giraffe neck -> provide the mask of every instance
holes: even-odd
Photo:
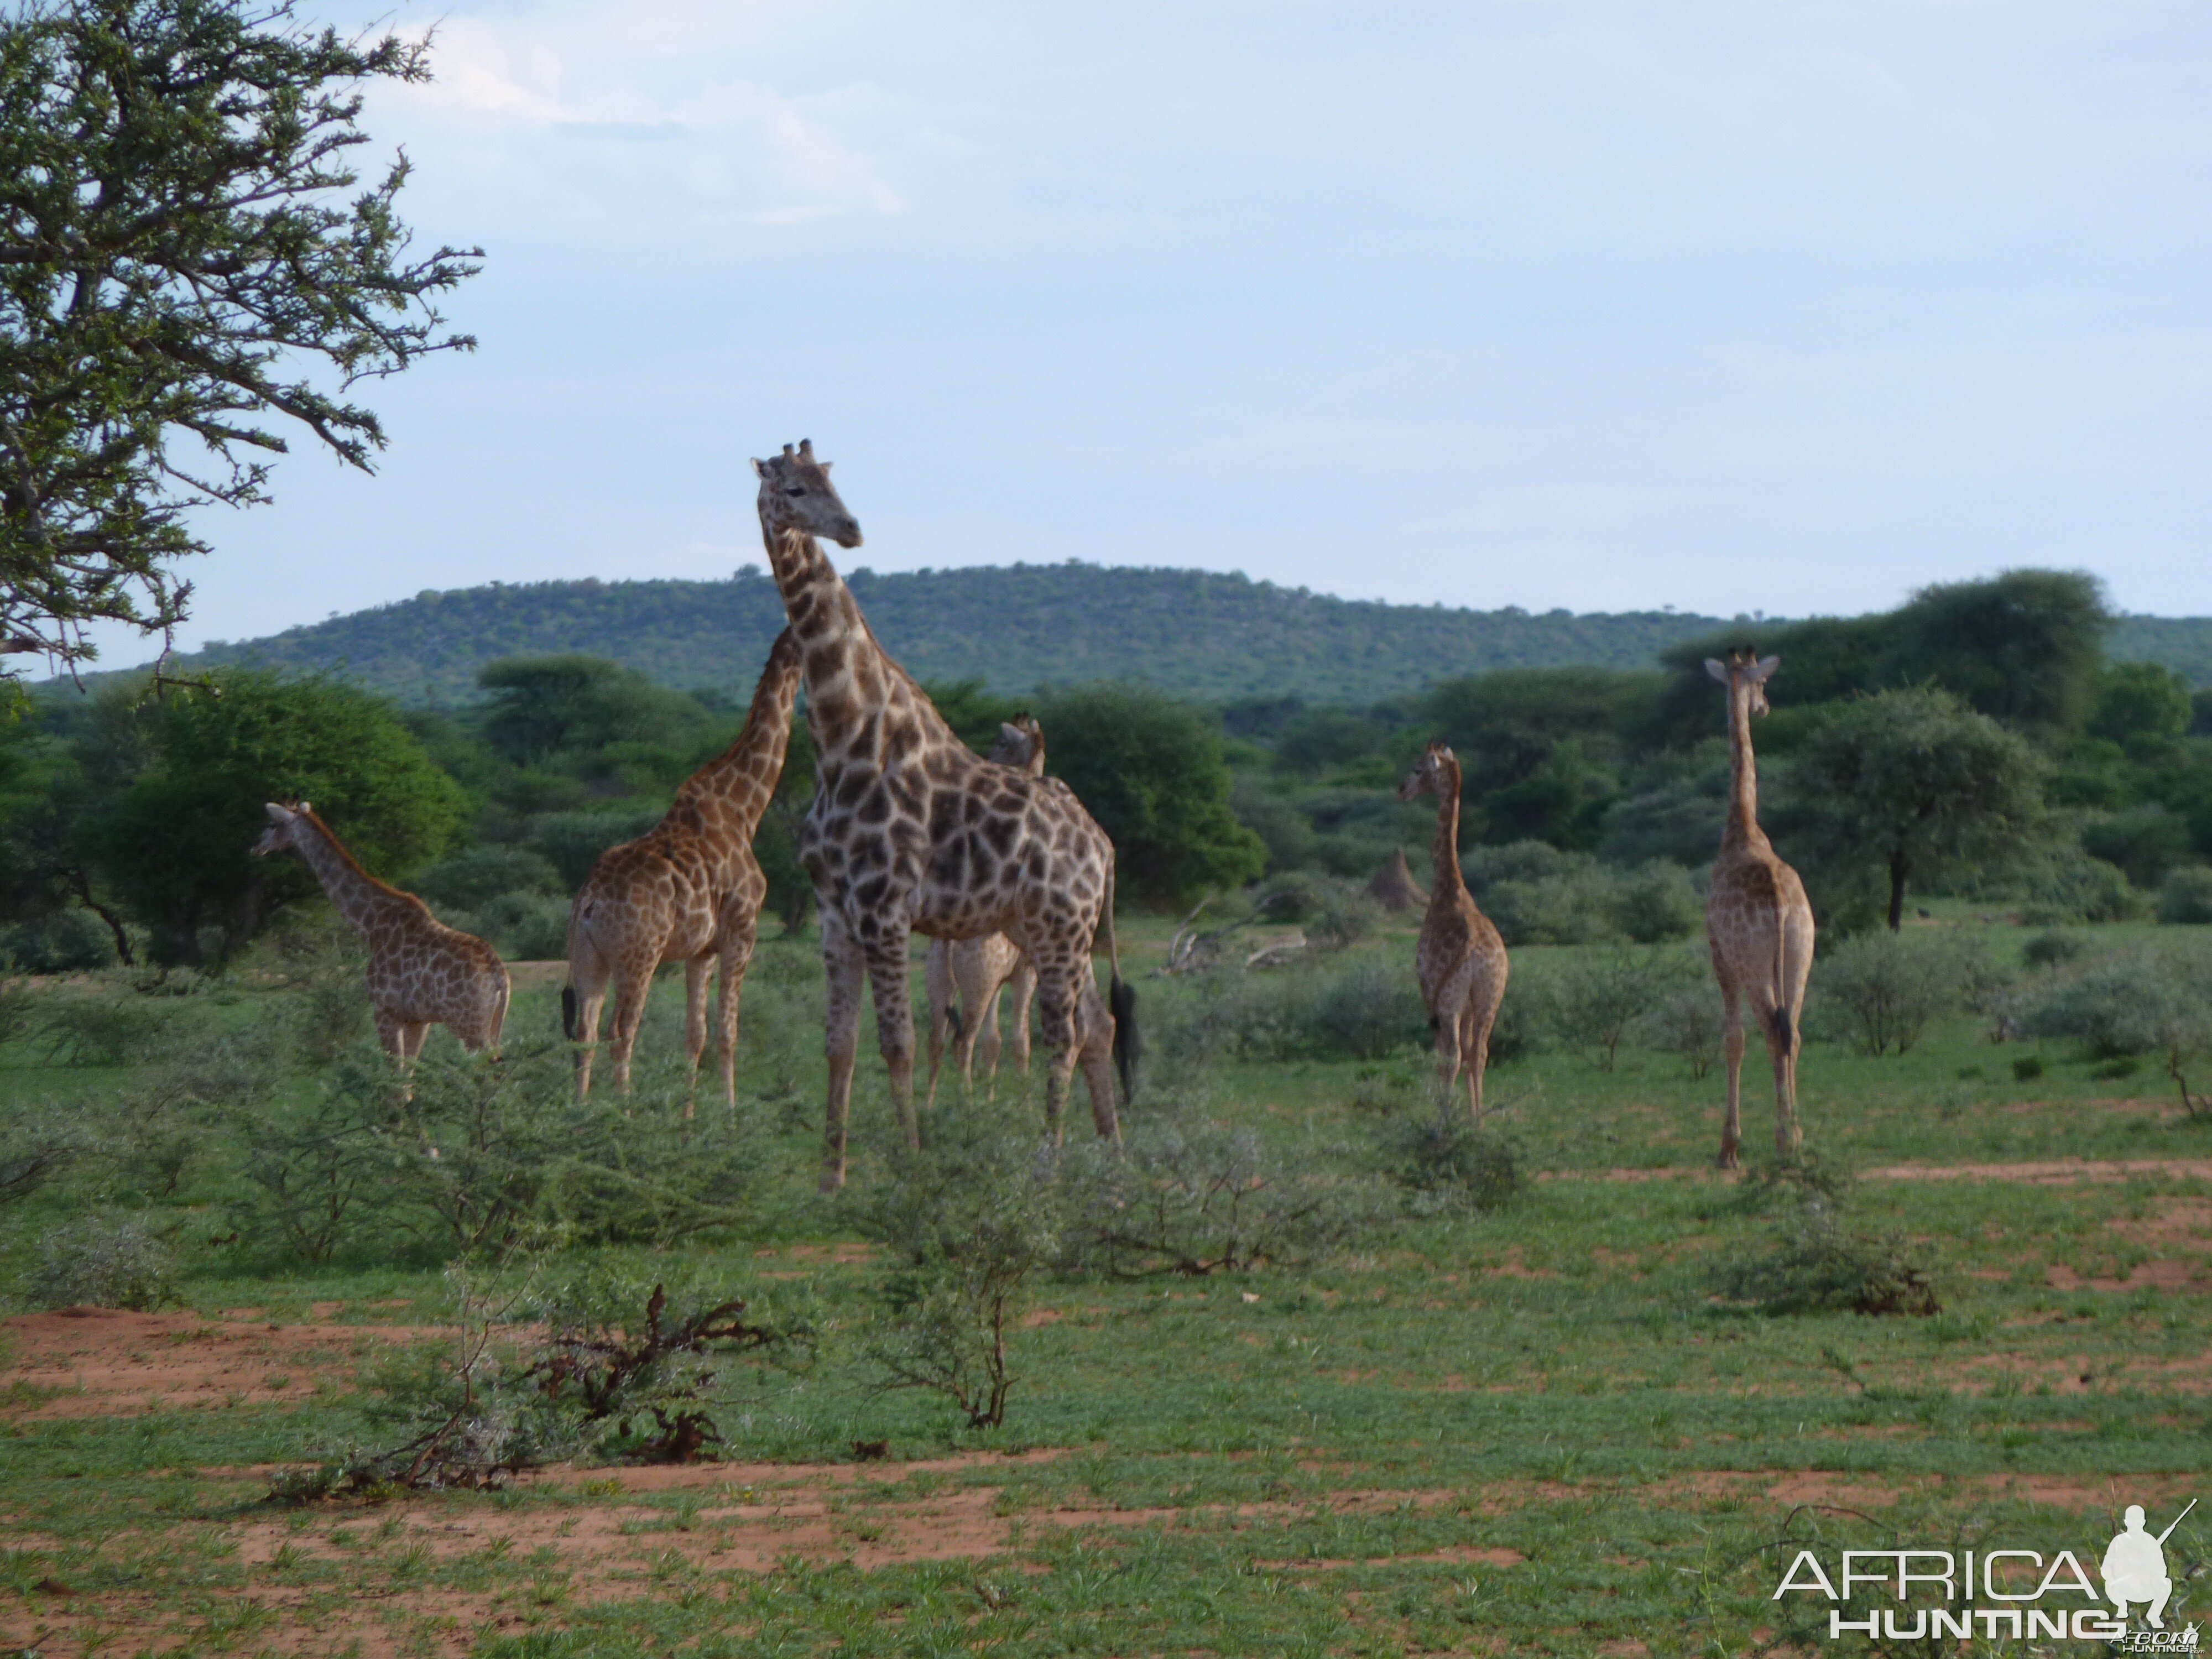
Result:
[[[678,791],[678,803],[697,803],[710,798],[726,805],[733,819],[732,832],[749,844],[781,778],[789,740],[792,714],[799,680],[799,649],[788,629],[775,642],[743,727],[730,748],[693,775]]]
[[[762,528],[772,568],[799,653],[809,725],[817,751],[817,766],[833,769],[844,759],[881,749],[885,720],[902,712],[919,723],[926,746],[963,747],[909,678],[880,648],[849,590],[814,537],[771,517],[769,492],[763,492]]]
[[[1748,688],[1732,684],[1729,696],[1732,763],[1730,799],[1723,842],[1723,849],[1764,846],[1768,842],[1758,823],[1756,767],[1750,732],[1750,698]]]
[[[1461,805],[1462,770],[1455,760],[1446,762],[1440,769],[1438,818],[1433,849],[1432,902],[1437,896],[1450,896],[1466,890],[1457,850]]]
[[[318,819],[304,815],[295,822],[292,846],[310,867],[339,914],[356,929],[366,931],[392,896],[392,891],[363,871],[331,830]]]

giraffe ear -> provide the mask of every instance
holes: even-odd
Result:
[[[264,802],[266,814],[270,823],[279,824],[285,823],[293,815],[278,802]]]
[[[750,459],[751,467],[757,477],[766,477],[766,471],[763,462],[757,458]]]
[[[1710,658],[1704,660],[1704,666],[1709,676],[1717,681],[1726,684],[1729,678],[1729,671],[1727,665],[1717,659]]]
[[[1759,660],[1755,665],[1750,676],[1753,683],[1763,684],[1778,668],[1780,659],[1778,653]]]

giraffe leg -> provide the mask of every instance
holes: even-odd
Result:
[[[1091,1101],[1096,1131],[1100,1139],[1121,1144],[1115,1079],[1112,1058],[1116,1022],[1093,981],[1085,984],[1079,1004],[1081,1018],[1079,1061]]]
[[[1778,1159],[1787,1163],[1802,1150],[1802,1131],[1796,1117],[1795,1072],[1800,1038],[1794,1014],[1789,1009],[1760,1008],[1754,1010],[1763,1029],[1774,1073],[1777,1098],[1776,1141]]]
[[[919,1150],[921,1141],[912,1096],[914,1032],[910,1000],[908,929],[884,928],[884,934],[865,949],[866,966],[876,1011],[878,1047],[889,1072],[894,1106],[908,1150]]]
[[[1009,1048],[1012,1063],[1022,1073],[1025,1088],[1030,1063],[1030,1012],[1037,985],[1037,974],[1026,951],[1020,955],[1008,984],[1008,997],[1012,1019]]]
[[[1470,1001],[1462,1022],[1460,1048],[1467,1078],[1472,1121],[1479,1129],[1483,1118],[1483,1083],[1490,1024],[1483,1018],[1476,1005]]]
[[[858,1045],[858,1028],[864,964],[858,945],[835,905],[817,895],[828,994],[824,1037],[829,1079],[825,1120],[825,1158],[820,1185],[824,1193],[842,1188],[845,1181],[850,1093]]]
[[[572,947],[569,985],[564,992],[564,1013],[573,1007],[573,1026],[566,1032],[574,1047],[574,1065],[579,1102],[588,1099],[601,1016],[610,974],[606,963],[595,949]]]
[[[726,919],[720,950],[715,1026],[718,1055],[726,1104],[734,1111],[737,1101],[734,1080],[741,992],[757,939],[757,915]]]
[[[379,1008],[374,1011],[374,1021],[380,1045],[395,1060],[404,1066],[407,1060],[404,1036],[405,1023],[395,1013]]]
[[[949,960],[950,946],[945,941],[933,939],[926,955],[924,979],[928,1013],[927,1038],[928,1082],[924,1109],[933,1110],[944,1052],[951,1022],[953,985]]]
[[[1740,1000],[1733,987],[1723,981],[1722,987],[1723,1007],[1723,1049],[1726,1071],[1726,1109],[1722,1147],[1716,1166],[1723,1170],[1740,1168],[1741,1111],[1741,1073],[1745,1045]]]
[[[618,965],[615,985],[615,1011],[610,1043],[610,1071],[612,1082],[621,1093],[630,1092],[630,1065],[633,1050],[653,981],[656,963],[632,961]]]
[[[714,958],[703,954],[686,960],[684,966],[686,980],[686,1016],[685,1044],[688,1067],[684,1117],[688,1122],[694,1117],[697,1073],[708,1038],[708,1008],[710,975]]]
[[[971,1098],[973,1091],[973,1072],[975,1063],[981,1062],[992,1099],[995,1100],[995,1079],[1002,1048],[999,1021],[1002,988],[993,988],[982,1002],[982,1012],[977,1022],[975,1037],[970,1048],[968,1085]]]
[[[1449,1101],[1463,1064],[1462,1052],[1468,994],[1468,969],[1462,969],[1446,980],[1439,995],[1435,1026],[1438,1098],[1442,1101]]]
[[[1074,975],[1065,964],[1055,962],[1040,965],[1038,1004],[1041,1030],[1050,1055],[1046,1070],[1045,1110],[1048,1133],[1057,1144],[1064,1142],[1063,1106],[1067,1090],[1078,1058],[1079,988],[1073,982]]]
[[[421,1053],[432,1022],[427,1021],[412,1021],[404,1024],[401,1034],[403,1063],[411,1067]]]

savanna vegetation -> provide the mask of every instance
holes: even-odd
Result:
[[[735,1112],[690,1097],[672,994],[653,1005],[633,1095],[574,1102],[550,971],[522,969],[502,1057],[473,1060],[439,1033],[404,1087],[369,1036],[354,947],[295,870],[244,860],[263,798],[309,796],[364,856],[526,962],[557,953],[567,896],[600,847],[642,826],[742,717],[738,696],[672,690],[590,656],[503,659],[458,712],[401,708],[337,681],[229,670],[206,684],[40,701],[0,750],[14,972],[0,990],[0,1285],[12,1305],[0,1475],[13,1524],[3,1640],[47,1648],[589,1653],[946,1650],[1717,1653],[1826,1644],[1825,1607],[1770,1600],[1794,1550],[1979,1540],[2094,1550],[2121,1500],[2177,1509],[2201,1462],[2212,1111],[2212,880],[2202,832],[2200,704],[2172,674],[2107,661],[2092,587],[2034,574],[1923,596],[1850,650],[1823,632],[1692,641],[1657,670],[1512,671],[1358,708],[1190,703],[1120,683],[1037,691],[1051,760],[1115,835],[1148,1052],[1124,1146],[1041,1146],[1036,1089],[941,1103],[919,1156],[902,1152],[878,1069],[863,1066],[848,1189],[817,1195],[823,979],[788,839],[811,769],[803,732],[760,845],[780,908],[747,985]],[[1720,1024],[1698,922],[1727,767],[1704,653],[1746,642],[1783,651],[1762,770],[1771,830],[1823,907],[1801,1082],[1807,1157],[1716,1177]],[[1466,874],[1515,947],[1482,1129],[1433,1097],[1407,919],[1378,908],[1364,884],[1401,847],[1424,881],[1431,815],[1394,799],[1401,761],[1440,731],[1468,769]],[[946,717],[980,747],[1017,705],[971,680],[936,688]],[[2167,1546],[2185,1598],[2202,1554],[2186,1527]],[[1747,1089],[1747,1146],[1766,1146],[1756,1066]]]

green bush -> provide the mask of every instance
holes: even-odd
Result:
[[[2156,916],[2160,923],[2176,925],[2202,925],[2212,923],[2212,866],[2192,865],[2174,869],[2163,881],[2157,898]]]
[[[469,848],[426,869],[415,879],[414,890],[442,914],[447,908],[477,913],[495,898],[507,894],[547,894],[565,896],[561,872],[543,854],[522,847],[488,845]]]
[[[82,909],[67,908],[0,929],[0,959],[11,959],[21,972],[43,975],[100,969],[118,963],[112,932],[96,916]]]
[[[1693,1079],[1703,1079],[1720,1053],[1723,1036],[1723,1006],[1717,985],[1684,982],[1666,992],[1644,1018],[1641,1026],[1645,1042],[1654,1049],[1678,1054],[1688,1064]]]
[[[1438,1111],[1393,1127],[1385,1139],[1385,1152],[1392,1173],[1400,1184],[1432,1205],[1440,1203],[1484,1211],[1498,1207],[1519,1192],[1524,1177],[1517,1149],[1490,1126],[1478,1128],[1453,1101]]]
[[[2212,948],[2193,939],[2187,945],[2140,945],[2116,951],[2044,987],[2024,1007],[2024,1023],[2032,1034],[2074,1039],[2098,1060],[2164,1051],[2179,1064],[2212,1048]]]
[[[600,854],[611,847],[635,839],[661,821],[661,812],[632,811],[621,812],[590,811],[557,811],[541,813],[530,821],[529,847],[554,867],[564,890],[573,893],[582,886]]]
[[[2051,929],[2044,931],[2031,938],[2023,947],[2023,957],[2030,966],[2052,968],[2075,960],[2087,951],[2089,942],[2081,935]]]
[[[1934,1316],[1942,1309],[1928,1271],[1899,1235],[1876,1236],[1850,1231],[1838,1224],[1832,1206],[1814,1200],[1797,1204],[1760,1249],[1736,1257],[1723,1266],[1716,1278],[1722,1294],[1774,1316],[1847,1311],[1867,1315]]]
[[[1131,1126],[1122,1151],[1095,1141],[1066,1149],[1060,1168],[1062,1267],[1127,1278],[1171,1273],[1188,1276],[1248,1269],[1263,1262],[1272,1267],[1302,1267],[1321,1264],[1371,1236],[1388,1221],[1388,1194],[1376,1182],[1317,1167],[1310,1156],[1287,1160],[1249,1130],[1218,1124],[1188,1105],[1171,1106]]]
[[[78,1306],[152,1310],[178,1299],[173,1254],[149,1217],[140,1214],[89,1213],[49,1230],[38,1239],[34,1261],[21,1287],[24,1297],[33,1307],[49,1309]]]
[[[1700,930],[1704,911],[1690,871],[1673,862],[1655,860],[1617,878],[1616,919],[1619,929],[1635,943],[1648,945],[1687,937]]]
[[[1850,936],[1816,965],[1811,981],[1813,1011],[1829,1034],[1850,1041],[1867,1054],[1904,1054],[1920,1038],[1929,1024],[1956,1004],[1957,981],[1952,952],[1945,942],[1911,938],[1879,929]]]
[[[56,996],[47,1002],[36,1038],[52,1063],[68,1066],[113,1066],[139,1060],[155,1051],[174,1026],[168,1012],[111,982],[98,989]]]
[[[1429,1026],[1416,981],[1408,970],[1371,958],[1352,965],[1320,982],[1314,999],[1312,1018],[1319,1048],[1329,1054],[1372,1060],[1425,1040]]]
[[[495,896],[475,918],[480,933],[509,961],[564,960],[568,954],[568,930],[572,902],[568,899],[537,892],[510,892]]]
[[[1624,945],[1580,953],[1559,971],[1553,1012],[1557,1036],[1564,1045],[1583,1048],[1606,1071],[1613,1070],[1618,1048],[1635,1027],[1648,1018],[1672,988],[1687,981],[1683,957],[1651,950],[1634,951]]]

